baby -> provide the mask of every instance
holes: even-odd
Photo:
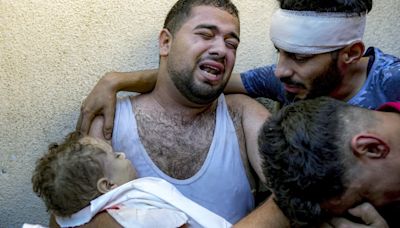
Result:
[[[70,133],[63,144],[51,144],[49,150],[42,158],[38,160],[32,178],[33,190],[45,203],[48,210],[56,216],[57,223],[63,227],[79,226],[88,223],[98,213],[105,210],[123,227],[179,227],[183,226],[194,227],[230,227],[231,225],[221,217],[204,208],[185,197],[172,185],[160,178],[148,177],[136,179],[136,172],[130,161],[126,159],[124,153],[113,151],[111,146],[102,140],[91,137],[81,137],[76,133]]]

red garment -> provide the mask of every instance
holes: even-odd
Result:
[[[389,102],[385,103],[376,110],[383,111],[392,112],[396,112],[400,113],[400,102]]]

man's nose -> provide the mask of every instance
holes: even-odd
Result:
[[[289,58],[282,53],[279,53],[279,55],[277,65],[275,71],[275,73],[276,77],[281,78],[289,77],[293,75],[292,64],[293,64]]]
[[[212,45],[209,51],[209,54],[216,57],[221,58],[225,58],[225,57],[227,53],[227,48],[225,42],[226,41],[222,38],[216,38],[212,44]]]

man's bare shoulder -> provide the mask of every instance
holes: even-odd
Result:
[[[242,94],[230,94],[225,96],[228,107],[236,112],[244,113],[243,112],[244,110],[252,108],[258,112],[262,115],[264,114],[268,116],[270,115],[270,113],[261,103],[254,99],[246,95]]]

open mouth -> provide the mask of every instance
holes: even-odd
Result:
[[[284,83],[284,87],[286,91],[292,93],[296,94],[299,93],[305,89],[303,86],[294,85],[292,84],[288,84]]]
[[[202,64],[201,66],[200,64],[200,69],[208,73],[209,74],[216,76],[220,74],[221,74],[222,70],[219,67],[210,65],[211,64]]]

